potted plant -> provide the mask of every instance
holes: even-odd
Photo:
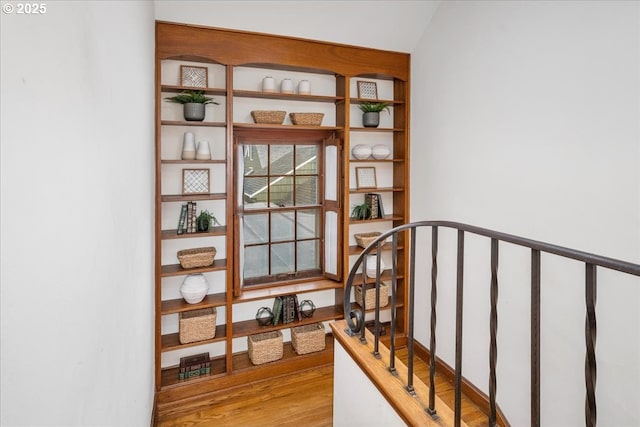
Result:
[[[366,220],[371,218],[372,212],[371,207],[370,205],[366,203],[362,203],[362,204],[354,206],[354,207],[351,213],[351,218],[361,220]]]
[[[203,91],[186,90],[180,93],[180,94],[170,97],[164,99],[169,102],[183,104],[184,106],[184,118],[188,121],[203,121],[205,116],[205,104],[214,104],[219,105],[219,103],[215,101],[211,97],[205,96]]]
[[[214,216],[207,210],[203,210],[196,219],[197,232],[204,232],[208,231],[210,226],[215,225],[220,225],[215,216]]]
[[[364,127],[378,127],[379,123],[379,118],[380,112],[385,111],[390,112],[389,107],[391,103],[385,102],[364,102],[358,105],[363,114],[362,118]]]

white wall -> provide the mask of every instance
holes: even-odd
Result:
[[[120,426],[149,425],[153,399],[153,155],[154,44],[153,2],[88,2],[46,2],[47,12],[38,16],[2,13],[1,82],[1,231],[1,425],[6,426]]]
[[[640,263],[640,239],[639,32],[640,4],[636,2],[485,2],[448,2],[443,1],[413,54],[412,107],[412,220],[439,219],[455,220]],[[584,417],[584,266],[543,256],[542,363],[542,426],[582,425]],[[640,425],[637,403],[640,399],[640,317],[640,280],[629,280],[603,271],[599,277],[597,312],[598,318],[598,419],[607,425],[626,426]],[[529,424],[529,253],[502,245],[501,254],[498,374],[498,401],[513,426]],[[486,390],[488,358],[489,243],[467,238],[467,249],[473,253],[465,262],[464,375]],[[445,249],[453,250],[454,233],[444,233],[439,274],[438,354],[453,365],[455,259],[444,255]],[[417,322],[420,341],[428,345],[426,312]],[[429,257],[427,243],[418,249],[423,256]],[[427,303],[429,296],[424,289],[417,298]],[[430,277],[426,265],[417,277]]]

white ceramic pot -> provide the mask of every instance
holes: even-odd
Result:
[[[372,147],[372,157],[375,159],[380,160],[388,158],[391,153],[391,149],[386,146],[381,144],[380,145],[376,145]]]
[[[275,82],[274,78],[269,76],[265,77],[264,78],[262,84],[262,90],[265,92],[274,92],[276,91]]]
[[[365,273],[367,277],[374,278],[376,277],[377,259],[377,255],[372,255],[367,257],[365,269]],[[385,268],[385,264],[384,261],[380,258],[380,269],[381,275]]]
[[[282,80],[281,85],[281,92],[284,93],[289,94],[293,93],[293,82],[290,78],[286,78]]]
[[[362,160],[366,159],[370,157],[372,153],[372,149],[370,146],[363,144],[358,144],[352,148],[352,154],[355,159]]]
[[[211,158],[211,154],[210,150],[209,141],[199,141],[197,146],[196,159],[199,160],[210,160]]]
[[[184,134],[183,147],[181,157],[184,160],[192,160],[196,158],[196,149],[194,135],[192,132],[185,132]]]
[[[199,273],[189,275],[184,279],[179,291],[187,303],[192,304],[196,304],[202,301],[207,294],[209,286],[205,276]]]
[[[310,82],[307,80],[301,80],[298,85],[298,93],[301,94],[307,95],[310,94]]]

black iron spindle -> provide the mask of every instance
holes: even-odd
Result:
[[[596,266],[592,264],[586,264],[586,287],[585,292],[586,308],[585,331],[586,347],[585,370],[586,393],[585,406],[585,423],[587,427],[596,427],[596,399],[595,395],[596,383],[596,359],[595,355],[596,333],[596,315],[595,310],[597,286],[596,270]]]
[[[540,427],[540,272],[541,268],[540,251],[532,248],[531,255],[531,381],[531,427]]]
[[[426,412],[433,418],[437,418],[435,406],[435,395],[436,351],[436,328],[437,282],[437,266],[438,244],[438,227],[435,225],[432,229],[432,244],[431,291],[431,307],[430,330],[430,359],[429,382],[429,405]]]
[[[382,242],[378,240],[376,250],[377,248],[376,257],[376,271],[375,294],[375,304],[374,327],[374,333],[375,337],[374,342],[374,349],[373,353],[376,358],[380,358],[379,346],[380,334],[380,296],[381,274],[381,268]]]
[[[462,353],[463,303],[463,284],[464,262],[464,231],[458,230],[457,268],[456,310],[456,337],[455,360],[455,399],[454,422],[454,427],[460,427],[461,423],[461,392],[462,386],[461,382],[462,376]]]
[[[491,239],[491,271],[490,302],[491,306],[490,313],[490,342],[489,361],[490,365],[489,386],[489,403],[490,407],[489,414],[489,427],[495,427],[497,422],[496,395],[496,387],[497,383],[496,376],[497,352],[497,331],[498,321],[497,312],[498,290],[498,271],[499,249],[497,239]]]
[[[362,327],[360,333],[360,340],[362,343],[366,343],[366,338],[365,334],[366,326],[366,282],[366,270],[368,254],[363,257],[361,279],[362,311]]]
[[[396,345],[395,341],[396,333],[396,306],[397,276],[397,261],[398,239],[398,232],[394,232],[392,238],[392,252],[391,256],[392,268],[391,295],[391,320],[390,343],[391,347],[390,352],[390,363],[388,368],[391,373],[396,374],[395,361],[395,355]]]
[[[408,349],[408,374],[406,390],[411,394],[415,394],[413,385],[414,353],[414,312],[415,290],[415,251],[416,247],[415,243],[416,239],[416,229],[414,226],[411,230],[409,243],[410,247],[409,274],[409,285],[408,289],[409,295],[408,320],[408,341],[407,345]]]

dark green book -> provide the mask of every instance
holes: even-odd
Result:
[[[185,228],[185,224],[187,215],[187,204],[183,204],[181,208],[178,227],[177,228],[177,234],[184,234],[186,230]]]
[[[273,324],[274,326],[278,324],[280,322],[282,313],[283,305],[282,299],[281,297],[277,297],[274,299],[274,303],[272,311],[273,313]]]

